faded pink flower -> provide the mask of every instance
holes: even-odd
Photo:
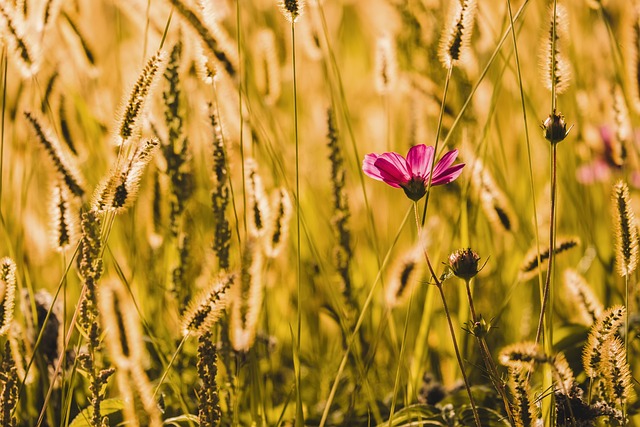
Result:
[[[379,154],[372,153],[366,155],[363,162],[363,172],[371,178],[382,181],[393,187],[402,188],[407,196],[414,201],[420,200],[426,193],[433,161],[434,153],[434,147],[421,144],[410,148],[406,158],[395,152],[390,152]],[[464,164],[458,164],[451,166],[457,157],[459,150],[452,150],[445,154],[435,166],[433,170],[432,186],[448,184],[456,179],[461,173]]]

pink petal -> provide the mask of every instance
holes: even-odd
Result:
[[[364,173],[368,176],[374,179],[378,180],[383,181],[383,179],[378,168],[374,164],[376,160],[380,157],[376,154],[372,153],[365,155],[362,168]]]
[[[433,173],[433,179],[435,180],[439,178],[439,176],[451,166],[457,157],[458,153],[457,149],[450,151],[443,156],[438,162],[435,167]]]
[[[382,153],[375,162],[374,165],[379,171],[383,181],[388,184],[397,187],[408,182],[411,177],[408,171],[406,160],[403,157],[396,153]]]
[[[411,175],[412,176],[418,176],[423,178],[427,177],[430,171],[433,158],[434,148],[431,146],[426,146],[424,143],[410,148],[407,155],[407,161]]]
[[[463,168],[466,165],[462,163],[453,166],[447,169],[438,176],[434,178],[431,184],[432,186],[448,184],[458,178],[461,173]]]

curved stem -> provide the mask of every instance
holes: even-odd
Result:
[[[445,83],[439,116],[436,131],[436,138],[434,147],[433,158],[429,175],[429,179],[427,184],[427,188],[425,202],[423,210],[422,219],[420,226],[424,226],[427,213],[427,210],[429,199],[432,182],[432,177],[436,162],[436,158],[438,153],[438,148],[444,113],[448,91],[450,81],[453,67],[448,67]]]
[[[373,300],[374,294],[377,284],[381,281],[382,273],[388,262],[393,248],[398,240],[401,232],[412,211],[408,210],[395,236],[391,246],[385,255],[380,268],[373,284],[362,307],[353,331],[347,342],[347,347],[343,356],[327,400],[322,416],[319,427],[324,427],[327,421],[331,405],[337,392],[339,382],[348,360],[348,357],[357,338],[359,330],[363,323],[365,315]]]
[[[547,309],[547,304],[549,300],[551,279],[553,267],[555,248],[555,219],[557,176],[557,144],[552,142],[551,193],[550,231],[549,232],[549,252],[548,267],[544,287],[541,311],[536,334],[535,343],[539,343],[541,336],[543,324],[545,320],[545,313]],[[549,336],[545,337],[546,340],[551,340],[553,335],[550,324],[547,330]],[[551,323],[548,317],[546,322]]]
[[[449,329],[458,364],[462,374],[465,385],[465,387],[469,397],[472,410],[477,427],[481,427],[480,419],[477,411],[477,407],[473,396],[460,353],[450,313],[442,286],[442,282],[438,278],[432,265],[426,249],[423,245],[422,251],[431,275],[440,293],[449,327]],[[418,227],[418,236],[419,242],[422,230],[421,227],[421,223],[418,212],[418,208],[417,201],[413,203],[417,229]]]
[[[500,377],[495,363],[491,355],[490,349],[484,336],[480,336],[474,333],[473,335],[476,337],[486,369],[488,370],[490,379],[503,401],[506,413],[512,425],[515,425],[515,421],[512,412],[511,407],[505,387],[504,383]],[[479,320],[474,307],[470,284],[470,280],[465,280],[466,289],[473,323],[474,327]]]

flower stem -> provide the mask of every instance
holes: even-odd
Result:
[[[480,419],[477,411],[477,407],[473,396],[460,353],[450,313],[442,286],[442,282],[440,282],[430,261],[426,248],[422,246],[422,251],[425,258],[426,262],[435,284],[440,293],[448,324],[451,337],[458,364],[462,374],[466,390],[468,394],[475,422],[477,427],[481,427]],[[420,241],[421,229],[421,223],[418,212],[418,208],[417,201],[413,203],[417,229],[418,227],[418,238]]]
[[[511,424],[515,425],[510,403],[506,392],[505,385],[498,373],[497,367],[491,355],[488,345],[484,336],[480,336],[474,333],[473,335],[475,336],[478,343],[485,366],[489,373],[490,379],[503,400],[504,407]],[[476,313],[473,301],[470,285],[470,280],[465,280],[467,295],[474,328],[479,319]]]
[[[295,150],[295,175],[296,197],[296,217],[297,225],[296,230],[297,248],[296,252],[297,272],[297,308],[296,331],[296,344],[297,350],[295,354],[299,354],[301,346],[301,330],[302,316],[301,303],[302,299],[301,284],[301,218],[300,195],[299,164],[299,149],[298,126],[297,91],[296,59],[295,48],[295,23],[291,21],[292,53],[293,89]],[[295,377],[297,402],[298,408],[296,414],[296,425],[304,425],[302,410],[301,391],[301,381],[299,369]]]

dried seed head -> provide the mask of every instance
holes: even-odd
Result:
[[[249,238],[243,251],[241,271],[241,279],[232,287],[232,305],[230,325],[230,335],[233,348],[237,351],[247,351],[254,345],[263,298],[263,285],[261,276],[262,268],[262,256],[258,246],[258,241],[254,238]]]
[[[7,335],[10,330],[13,318],[13,311],[15,302],[16,282],[16,264],[10,257],[5,257],[0,260],[0,336]]]
[[[249,221],[251,233],[256,237],[262,237],[266,233],[270,219],[270,213],[269,204],[261,178],[257,171],[257,163],[252,159],[245,160],[245,173],[246,189],[248,197],[248,211],[247,213]]]
[[[50,216],[52,227],[52,245],[55,250],[60,251],[66,250],[69,246],[77,238],[78,228],[77,230],[78,220],[77,215],[74,211],[71,198],[67,188],[56,181],[51,192],[51,199],[49,204]]]
[[[36,116],[31,113],[26,111],[24,115],[31,125],[37,137],[37,139],[47,152],[52,161],[58,175],[72,194],[79,198],[84,195],[83,182],[70,156],[63,150],[61,145],[58,140],[54,137],[52,132],[47,129]]]
[[[573,371],[570,367],[568,362],[563,354],[559,353],[553,357],[550,361],[553,367],[554,373],[557,378],[558,382],[556,389],[564,394],[568,394],[569,391],[573,389],[576,383]]]
[[[131,369],[132,365],[142,363],[143,347],[144,343],[142,337],[137,311],[128,293],[120,281],[112,280],[101,285],[99,296],[99,311],[106,337],[105,342],[111,358],[118,369]]]
[[[564,54],[563,45],[564,41],[568,39],[568,16],[565,8],[562,4],[557,4],[555,10],[555,21],[554,18],[554,4],[550,9],[550,14],[548,32],[547,36],[541,44],[540,63],[543,71],[543,82],[546,88],[551,91],[554,86],[556,94],[562,94],[569,86],[571,75],[571,69],[568,61]]]
[[[549,248],[540,249],[540,257],[538,262],[538,250],[534,245],[525,256],[523,263],[520,270],[521,278],[522,280],[526,280],[536,275],[539,268],[545,268],[550,255],[550,251]],[[579,245],[580,241],[577,237],[573,238],[565,238],[559,237],[557,239],[554,254],[558,254],[566,251]]]
[[[288,21],[293,24],[298,20],[303,11],[304,7],[304,0],[279,0],[279,6],[282,13],[287,20]]]
[[[26,35],[27,29],[22,16],[7,2],[0,2],[0,30],[2,37],[8,44],[10,49],[13,53],[21,73],[24,78],[30,78],[37,73],[39,66],[38,56],[34,52],[33,45]]]
[[[154,138],[142,141],[130,155],[128,160],[111,171],[103,180],[94,193],[92,206],[95,211],[113,211],[118,214],[123,212],[134,203],[137,195],[141,179],[147,165],[153,157],[159,144],[158,140]]]
[[[465,153],[465,158],[469,158],[468,164],[472,164],[473,168],[472,172],[473,178],[471,181],[474,191],[478,193],[481,206],[487,218],[494,229],[498,232],[513,232],[517,231],[519,224],[518,219],[507,197],[497,184],[494,179],[490,171],[484,167],[483,162],[469,153]]]
[[[544,130],[543,135],[547,140],[553,144],[559,143],[565,139],[568,133],[566,123],[563,114],[554,112],[553,114],[549,115],[547,119],[542,123],[541,128]]]
[[[601,350],[601,368],[599,371],[604,382],[604,389],[607,402],[616,402],[621,405],[627,402],[633,393],[632,377],[630,367],[626,360],[626,354],[624,344],[621,339],[615,336],[610,336],[602,343]]]
[[[442,34],[439,47],[439,57],[442,64],[447,69],[457,65],[461,62],[465,60],[469,50],[469,45],[474,25],[476,9],[476,0],[451,0],[449,21]]]
[[[289,194],[285,189],[281,187],[277,190],[272,198],[271,209],[273,215],[267,235],[265,237],[265,253],[268,258],[275,258],[280,254],[288,237],[289,229],[289,223],[292,213],[292,205]]]
[[[627,77],[632,104],[636,112],[640,112],[640,8],[632,8],[633,10],[626,36],[625,45],[625,61],[627,73]]]
[[[208,16],[203,16],[199,11],[195,11],[187,4],[182,0],[168,0],[175,10],[183,19],[187,27],[197,34],[204,48],[204,60],[206,63],[206,71],[201,69],[200,76],[208,84],[212,83],[212,79],[216,72],[216,67],[215,62],[219,63],[231,78],[236,78],[237,60],[232,49],[232,45],[220,27],[215,21]]]
[[[583,364],[586,375],[591,378],[599,377],[603,356],[602,345],[608,339],[618,333],[618,329],[623,325],[626,308],[620,305],[609,308],[604,312],[590,330],[583,352]]]
[[[281,89],[280,68],[277,53],[275,34],[269,29],[264,29],[258,32],[256,39],[256,53],[255,57],[256,69],[256,83],[263,96],[265,103],[270,106],[275,104],[279,98]]]
[[[618,181],[614,186],[613,203],[614,215],[614,219],[616,230],[616,265],[618,273],[623,277],[631,275],[636,269],[638,262],[638,231],[634,213],[632,207],[627,184],[622,181]]]
[[[500,351],[499,360],[502,365],[509,367],[531,366],[537,363],[546,363],[548,359],[540,345],[533,342],[522,342],[507,346]]]
[[[509,384],[514,398],[513,413],[515,424],[517,426],[531,426],[535,424],[534,422],[536,410],[535,399],[531,396],[530,375],[530,370],[527,366],[521,365],[508,367],[509,379]]]
[[[221,274],[211,282],[208,288],[202,291],[198,296],[194,298],[184,313],[182,321],[182,331],[185,336],[190,333],[197,335],[201,335],[208,332],[212,326],[216,323],[223,313],[228,301],[228,291],[237,281],[237,276],[234,274]]]
[[[375,57],[375,87],[377,92],[382,95],[386,94],[393,90],[397,79],[397,59],[394,44],[395,40],[388,35],[377,38]]]
[[[604,310],[602,305],[583,277],[576,271],[572,269],[567,269],[564,273],[564,283],[566,288],[572,297],[570,301],[575,301],[584,320],[588,325],[592,325],[602,314]]]
[[[449,265],[454,275],[464,280],[470,280],[478,274],[479,270],[479,266],[478,264],[480,257],[477,253],[470,248],[465,249],[460,249],[450,254],[449,259]]]
[[[121,145],[131,140],[136,134],[144,108],[145,103],[149,96],[153,87],[161,75],[167,59],[167,54],[163,51],[159,51],[149,59],[133,87],[123,111],[116,139],[116,144]]]
[[[401,255],[395,263],[392,269],[385,292],[385,299],[389,307],[394,307],[400,304],[407,296],[410,292],[411,288],[416,284],[422,275],[423,271],[423,251],[421,245],[417,244],[408,251]]]

